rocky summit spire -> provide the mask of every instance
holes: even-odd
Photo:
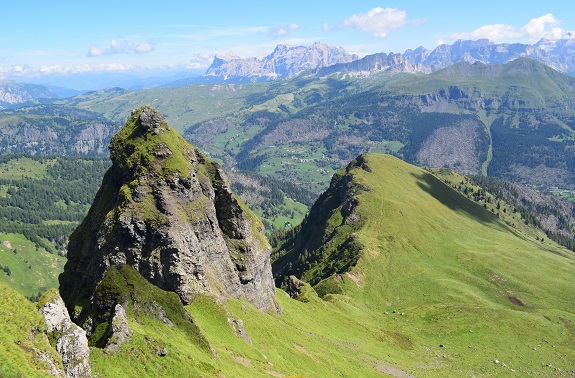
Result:
[[[104,177],[102,185],[86,218],[71,236],[68,249],[68,261],[60,278],[60,290],[69,310],[94,300],[94,291],[110,266],[126,264],[131,266],[150,282],[163,289],[176,292],[186,305],[198,294],[207,294],[219,297],[244,298],[260,309],[267,310],[274,308],[275,293],[270,264],[270,247],[263,233],[263,226],[253,213],[231,192],[226,175],[216,163],[209,162],[198,150],[183,139],[175,130],[171,129],[164,117],[152,107],[146,106],[133,111],[125,125],[113,138],[110,144],[110,154],[113,164]]]

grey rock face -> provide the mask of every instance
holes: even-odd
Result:
[[[150,282],[163,289],[176,292],[184,304],[190,303],[197,294],[207,294],[224,298],[245,298],[258,308],[266,311],[275,308],[275,292],[270,263],[270,246],[263,234],[263,224],[232,194],[226,175],[217,164],[208,162],[200,152],[188,143],[174,130],[169,128],[163,116],[148,106],[134,112],[124,127],[112,140],[110,147],[113,165],[107,173],[89,214],[70,238],[67,264],[60,278],[62,296],[70,308],[78,300],[91,298],[97,285],[111,265],[127,264],[133,267]]]
[[[389,72],[430,73],[460,62],[494,64],[503,64],[521,57],[531,58],[547,65],[559,71],[571,74],[575,73],[575,36],[568,32],[561,40],[553,41],[543,39],[533,45],[517,43],[511,44],[497,44],[486,39],[472,40],[459,40],[450,45],[443,44],[430,51],[422,47],[407,50],[403,53],[379,53],[366,56],[360,59],[357,55],[346,53],[343,49],[318,43],[308,47],[278,45],[274,52],[263,58],[243,58],[233,55],[216,55],[212,64],[203,77],[216,77],[228,82],[238,82],[242,79],[257,80],[267,80],[291,76],[306,70],[316,70],[319,76],[337,73],[348,74],[361,77],[383,71]]]
[[[91,371],[89,363],[89,351],[88,342],[85,331],[72,322],[65,305],[62,299],[58,295],[50,301],[45,303],[40,310],[46,322],[48,328],[48,332],[53,334],[56,338],[56,350],[62,355],[62,359],[66,372],[66,377],[91,377]]]
[[[336,73],[345,74],[349,74],[360,77],[367,76],[376,72],[385,72],[396,73],[400,72],[413,73],[421,72],[428,73],[432,71],[421,63],[410,62],[400,54],[393,54],[377,53],[379,54],[368,55],[362,58],[346,63],[340,63],[319,69],[316,75],[325,76]]]
[[[296,46],[278,45],[272,53],[263,58],[249,58],[245,59],[235,56],[216,56],[213,62],[204,75],[205,77],[214,76],[226,79],[244,77],[275,79],[275,78],[292,76],[303,71],[325,67],[338,63],[350,62],[358,58],[358,55],[346,53],[344,49],[331,46],[317,42],[308,47]]]
[[[485,39],[473,41],[467,40],[458,40],[451,45],[445,44],[438,46],[433,50],[428,50],[422,47],[412,50],[407,50],[403,53],[403,57],[414,65],[419,63],[433,71],[447,67],[459,62],[464,61],[469,63],[480,62],[487,64],[503,64],[521,57],[531,58],[549,66],[559,71],[571,74],[575,74],[575,38],[571,33],[567,33],[561,39],[554,41],[543,39],[533,45],[517,43],[510,44],[506,43],[497,44]]]
[[[470,120],[466,120],[446,127],[436,129],[422,144],[417,156],[418,160],[429,166],[450,168],[467,175],[479,175],[481,172],[481,150],[484,144],[480,140],[487,138],[481,123]]]
[[[113,353],[117,353],[121,345],[128,341],[132,334],[132,329],[129,327],[126,312],[124,308],[121,304],[116,304],[114,311],[114,315],[111,322],[111,335],[108,339],[108,343],[104,349],[106,352]]]
[[[57,154],[62,155],[105,155],[107,146],[114,133],[119,129],[119,125],[106,119],[95,113],[58,105],[42,105],[34,107],[3,112],[0,116],[1,129],[0,134],[0,153],[23,153],[37,155]]]

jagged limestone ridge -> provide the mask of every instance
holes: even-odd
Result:
[[[207,294],[219,297],[244,298],[262,310],[275,309],[275,295],[269,259],[270,247],[263,234],[263,225],[231,191],[226,175],[217,164],[209,161],[167,124],[166,119],[153,108],[146,106],[133,111],[125,126],[111,139],[110,154],[113,164],[105,176],[102,185],[86,218],[71,236],[68,251],[68,261],[59,282],[62,296],[74,318],[83,322],[96,304],[92,300],[95,289],[110,266],[126,264],[134,268],[150,282],[163,289],[176,292],[183,303],[190,303],[196,294]]]

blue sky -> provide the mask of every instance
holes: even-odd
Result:
[[[216,53],[234,52],[245,57],[269,54],[277,44],[309,45],[317,41],[343,47],[348,51],[362,55],[379,52],[401,52],[420,45],[432,50],[438,43],[451,43],[458,38],[471,39],[487,37],[497,42],[535,42],[542,37],[557,38],[567,31],[575,31],[575,2],[563,0],[531,1],[417,1],[413,0],[393,1],[350,0],[346,1],[292,0],[288,2],[258,1],[145,1],[100,0],[96,2],[70,1],[21,1],[11,1],[2,5],[2,27],[0,33],[0,77],[22,81],[29,79],[39,80],[46,75],[68,75],[76,73],[126,72],[155,69],[188,69],[205,70]]]

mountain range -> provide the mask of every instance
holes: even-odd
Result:
[[[334,73],[349,73],[364,74],[382,71],[430,73],[462,61],[470,63],[479,62],[487,64],[503,64],[520,57],[527,57],[541,62],[559,71],[574,75],[575,71],[575,38],[570,32],[561,39],[554,41],[543,39],[532,45],[518,43],[510,44],[506,43],[498,44],[485,39],[475,40],[459,40],[450,45],[442,44],[431,50],[421,47],[407,50],[403,53],[381,53],[364,56],[361,60],[357,55],[348,54],[342,49],[317,43],[307,48],[300,46],[278,46],[274,52],[262,59],[252,58],[243,59],[237,56],[215,56],[213,63],[203,75],[203,79],[213,82],[215,78],[227,83],[267,80],[291,76],[307,70],[313,70],[319,75],[328,75]]]
[[[257,59],[218,55],[207,73],[193,84],[136,90],[111,88],[64,98],[41,87],[5,84],[6,110],[0,111],[0,154],[11,154],[0,159],[0,299],[0,376],[121,377],[215,377],[392,376],[396,377],[495,376],[574,376],[575,290],[575,207],[544,193],[552,187],[575,190],[575,84],[571,34],[560,40],[528,45],[467,41],[397,54],[379,53],[361,58],[318,42],[310,47],[278,46],[272,54]],[[102,155],[111,158],[62,158],[51,155]],[[66,243],[67,256],[54,257]]]
[[[327,187],[330,175],[360,152],[388,152],[418,165],[452,168],[466,174],[479,174],[504,178],[539,188],[548,187],[573,188],[575,181],[575,163],[572,152],[575,147],[575,79],[529,58],[520,58],[504,64],[492,64],[460,62],[429,74],[413,74],[386,70],[359,77],[348,72],[368,72],[367,57],[348,63],[337,64],[320,70],[340,70],[327,76],[302,75],[259,83],[198,85],[130,91],[117,88],[87,93],[55,103],[0,112],[0,126],[4,131],[0,147],[6,152],[24,152],[34,154],[58,153],[91,155],[106,154],[104,147],[136,104],[153,104],[168,117],[173,127],[213,158],[219,159],[226,167],[252,171],[283,180],[287,178],[308,190],[319,193]],[[414,66],[399,56],[381,54],[373,58],[380,67],[389,67],[398,62],[409,68]]]
[[[575,74],[575,38],[570,32],[558,40],[542,39],[535,44],[507,43],[498,44],[485,39],[475,40],[459,40],[450,45],[442,44],[431,50],[421,46],[415,49],[409,49],[402,53],[383,53],[372,54],[361,57],[356,54],[346,52],[343,48],[332,46],[317,42],[309,46],[278,45],[273,52],[265,56],[245,58],[234,53],[216,54],[210,66],[201,76],[190,76],[184,72],[164,73],[162,77],[153,76],[149,78],[120,76],[103,79],[95,77],[90,79],[113,86],[123,86],[130,89],[137,89],[157,87],[176,87],[192,84],[245,83],[274,80],[293,76],[305,71],[311,71],[319,75],[329,75],[335,73],[352,74],[356,76],[363,76],[380,71],[418,73],[430,73],[462,61],[471,63],[480,62],[487,64],[502,64],[520,57],[526,57],[536,60],[557,70],[571,75]],[[28,84],[3,81],[0,85],[0,109],[23,103],[43,99],[52,99],[77,95],[80,91],[39,84]],[[113,85],[114,80],[119,84]]]

